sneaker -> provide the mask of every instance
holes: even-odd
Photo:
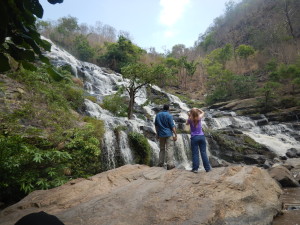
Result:
[[[191,172],[196,173],[200,172],[197,170],[192,170]]]
[[[167,165],[167,170],[170,170],[175,168],[175,165]]]

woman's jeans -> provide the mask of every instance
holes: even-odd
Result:
[[[204,167],[207,172],[211,170],[211,169],[208,158],[206,152],[206,140],[204,135],[198,135],[191,137],[191,141],[192,157],[193,166],[192,167],[193,170],[198,170],[199,168],[199,154],[198,145],[200,149],[200,152]]]

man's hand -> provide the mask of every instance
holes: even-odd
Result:
[[[173,136],[173,141],[177,141],[177,135],[175,136]]]

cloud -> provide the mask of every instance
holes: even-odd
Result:
[[[160,4],[162,8],[161,11],[159,19],[160,23],[168,27],[170,27],[176,24],[176,23],[182,16],[186,7],[187,7],[190,2],[190,0],[160,0]]]

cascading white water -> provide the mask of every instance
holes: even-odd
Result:
[[[293,148],[300,149],[300,142],[296,140],[293,136],[294,130],[291,129],[291,124],[288,123],[284,124],[274,124],[270,123],[266,125],[258,126],[255,120],[252,120],[251,118],[243,116],[235,116],[232,113],[231,116],[227,116],[215,118],[210,118],[210,128],[215,129],[223,129],[228,127],[232,127],[240,130],[247,135],[257,142],[265,146],[279,156],[285,155],[288,149]]]
[[[87,115],[104,121],[106,131],[105,132],[102,145],[102,155],[106,165],[106,169],[111,169],[116,167],[118,162],[116,160],[117,156],[121,156],[124,163],[127,164],[134,163],[134,157],[128,142],[127,133],[122,130],[122,128],[126,128],[128,132],[132,131],[140,133],[144,133],[141,128],[143,127],[155,133],[154,121],[155,113],[152,109],[158,106],[154,104],[143,106],[144,113],[147,115],[147,121],[140,119],[135,116],[134,120],[129,120],[124,117],[116,117],[108,111],[100,107],[99,104],[93,102],[85,98],[85,111]],[[105,96],[115,94],[119,87],[128,85],[129,81],[123,78],[121,74],[104,72],[107,70],[90,63],[80,61],[65,51],[60,49],[56,45],[52,43],[52,51],[46,54],[51,60],[54,65],[61,66],[67,64],[71,66],[76,76],[81,78],[84,82],[85,91],[90,95],[95,96],[100,103]],[[189,155],[188,154],[190,150],[189,137],[185,135],[178,135],[178,140],[175,144],[176,165],[182,167],[189,169],[191,164]],[[186,111],[190,109],[177,97],[163,91],[158,86],[153,86],[152,88],[167,95],[171,103],[174,103],[179,106],[177,110],[179,117],[186,118],[187,116]],[[158,161],[159,150],[158,141],[147,139],[152,149],[152,161],[155,166]],[[147,101],[147,93],[146,88],[142,88],[138,93],[134,103],[141,106]]]

